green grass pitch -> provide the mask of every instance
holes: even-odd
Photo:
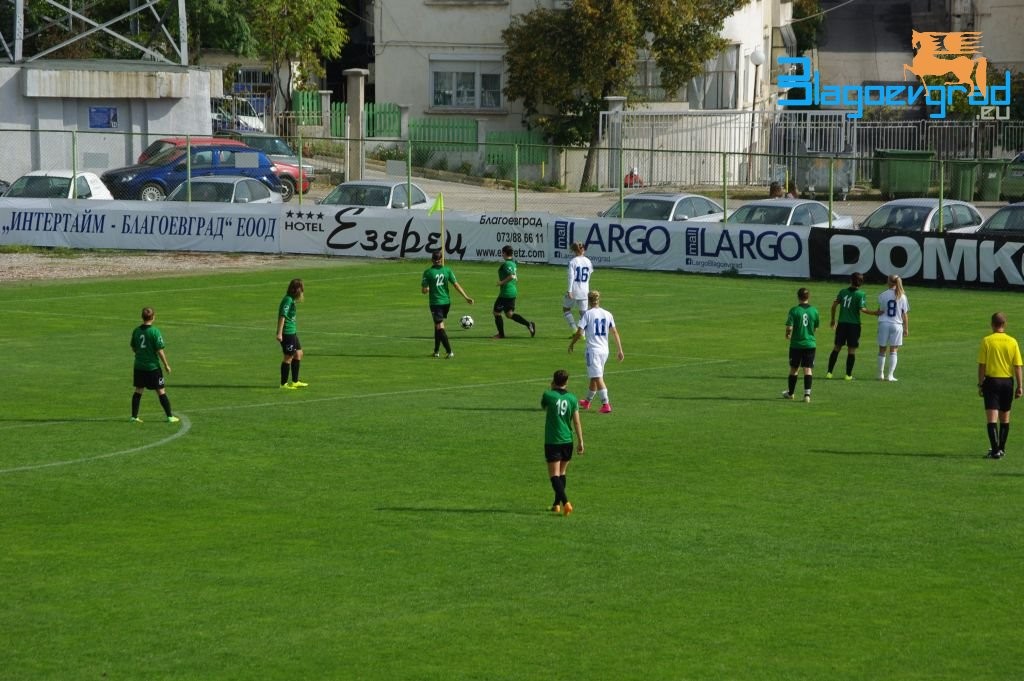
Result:
[[[587,388],[582,347],[567,355],[569,330],[561,316],[562,267],[521,266],[520,313],[537,323],[537,337],[509,321],[506,341],[490,340],[497,264],[452,264],[476,305],[455,302],[448,322],[473,314],[473,330],[449,329],[457,358],[433,360],[431,322],[418,284],[426,262],[311,261],[289,269],[144,278],[1,284],[3,372],[0,388],[0,679],[211,680],[271,679],[436,680],[638,679],[1009,681],[1024,675],[1021,605],[1024,601],[1024,420],[1014,424],[1005,460],[987,461],[982,409],[975,387],[977,346],[993,310],[1006,311],[1011,334],[1024,336],[1021,294],[910,287],[911,327],[894,384],[875,382],[874,318],[867,319],[854,382],[823,379],[833,333],[821,329],[812,404],[784,401],[787,347],[782,328],[800,282],[602,270],[594,278],[621,331],[627,359],[606,367],[614,414],[583,413],[587,452],[570,465],[568,491],[577,511],[567,519],[550,515],[539,398],[555,369],[568,368],[577,395]],[[143,396],[141,425],[128,423],[131,388],[130,332],[144,304],[155,307],[171,364],[167,391],[182,424],[166,424],[154,393]],[[306,390],[279,391],[276,307],[293,275],[307,284],[298,319]],[[843,282],[811,282],[812,298],[827,324],[829,304]],[[872,303],[883,286],[865,286]]]

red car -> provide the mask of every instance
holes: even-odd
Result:
[[[249,147],[243,141],[222,136],[173,136],[159,139],[150,144],[140,155],[137,163],[142,164],[149,158],[171,147],[184,147],[190,144],[194,146],[211,144],[227,146]],[[297,165],[278,160],[272,160],[273,171],[280,181],[282,186],[282,201],[290,201],[298,189],[303,194],[309,191],[312,181]]]

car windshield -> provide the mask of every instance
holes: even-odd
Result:
[[[896,229],[904,231],[923,231],[930,212],[929,207],[896,205],[897,206],[882,206],[869,216],[861,227],[869,229]]]
[[[6,193],[6,197],[43,198],[67,198],[70,194],[70,178],[39,176],[23,176],[14,182]]]
[[[251,147],[258,149],[269,155],[291,156],[295,156],[295,152],[291,148],[281,137],[243,137],[242,140]]]
[[[389,205],[390,188],[385,186],[353,184],[337,186],[322,202],[323,204],[338,205],[373,206],[380,207]]]
[[[984,230],[991,232],[1024,232],[1024,206],[1016,206],[1012,207],[1004,207],[993,214],[985,224]]]
[[[749,204],[739,208],[730,216],[726,219],[726,223],[781,225],[787,225],[791,209],[786,206],[768,206],[760,204]]]
[[[184,149],[179,147],[170,147],[145,160],[143,164],[153,166],[163,166],[169,164],[179,157],[184,155]]]
[[[192,181],[191,186],[191,201],[218,202],[232,202],[234,189],[234,183],[228,182],[200,182]],[[167,197],[167,201],[188,201],[187,183],[182,183]]]

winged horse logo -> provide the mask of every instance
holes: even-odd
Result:
[[[924,83],[924,76],[944,76],[951,73],[957,79],[956,84],[968,86],[971,92],[976,88],[985,93],[987,74],[987,59],[979,54],[982,32],[921,32],[914,30],[912,34],[912,45],[915,50],[915,55],[911,64],[904,64],[904,81],[908,71],[914,74]]]

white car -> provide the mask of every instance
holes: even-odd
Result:
[[[781,226],[808,226],[820,228],[854,229],[853,218],[832,213],[830,225],[828,207],[821,202],[810,200],[786,198],[774,198],[748,202],[734,211],[724,222],[752,225]]]
[[[639,220],[676,221],[694,220],[699,221],[721,221],[725,216],[722,206],[707,197],[695,194],[645,191],[636,193],[623,197],[621,206],[618,202],[598,215],[602,217],[617,218],[629,218]]]
[[[948,232],[963,233],[972,233],[990,236],[995,236],[1007,234],[1018,237],[1024,235],[1024,202],[1018,202],[1001,208],[991,215],[983,224],[958,227],[947,230]]]
[[[859,226],[863,229],[887,229],[908,232],[936,232],[940,230],[940,221],[942,230],[951,231],[966,227],[978,227],[983,221],[981,214],[973,204],[958,200],[942,200],[942,213],[939,212],[940,201],[936,198],[907,198],[894,200],[884,203],[867,217]]]
[[[14,181],[3,196],[7,198],[68,198],[112,200],[113,196],[97,175],[91,172],[79,172],[74,175],[74,183],[72,183],[72,170],[41,170],[28,173]]]

